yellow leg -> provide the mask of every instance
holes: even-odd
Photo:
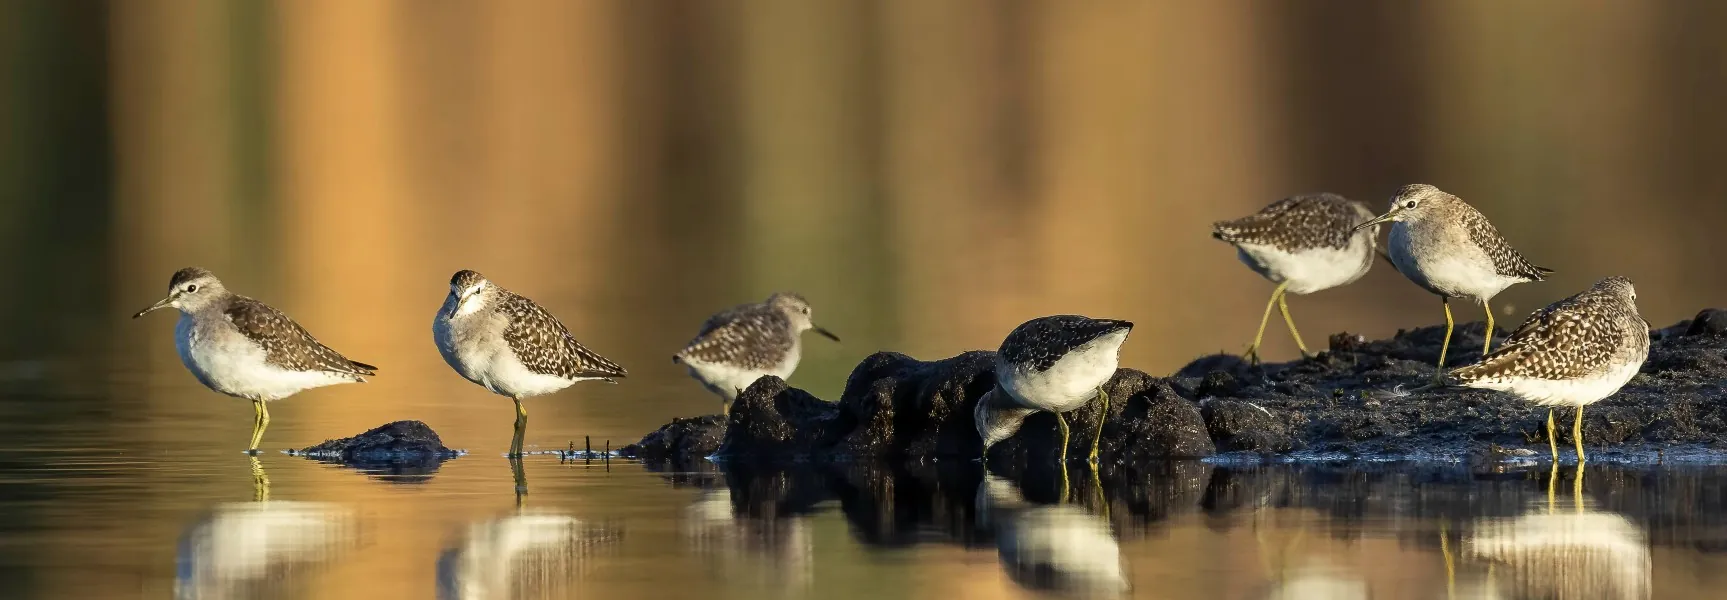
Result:
[[[1306,358],[1310,356],[1294,323],[1288,308],[1285,294],[1279,293],[1277,299],[1280,311],[1303,357]]]
[[[1061,436],[1061,445],[1059,453],[1059,461],[1065,465],[1067,458],[1068,447],[1070,440],[1070,429],[1063,414],[1057,413],[1059,429]]]
[[[1441,544],[1441,549],[1446,571],[1447,578],[1446,589],[1448,599],[1455,597],[1455,572],[1454,561],[1449,546],[1446,523],[1441,520],[1439,533]]]
[[[254,455],[251,459],[251,470],[254,480],[254,501],[263,502],[269,500],[269,492],[270,482],[259,460]]]
[[[1574,507],[1577,514],[1583,514],[1583,500],[1582,495],[1585,465],[1581,460],[1579,463],[1573,490],[1574,494]]]
[[[519,511],[524,505],[524,497],[527,493],[527,485],[521,457],[517,456],[509,458],[515,485],[516,507]]]
[[[1091,478],[1093,486],[1093,492],[1098,501],[1103,519],[1106,527],[1111,527],[1112,523],[1110,519],[1110,501],[1103,488],[1098,470],[1095,463],[1091,467]]]
[[[1056,413],[1061,434],[1061,446],[1058,463],[1061,471],[1061,485],[1060,496],[1062,503],[1067,500],[1070,490],[1070,484],[1067,466],[1068,448],[1070,441],[1070,429],[1065,420],[1065,416],[1060,413]]]
[[[1287,282],[1277,285],[1272,293],[1262,316],[1262,320],[1253,342],[1244,357],[1255,363],[1259,362],[1258,350],[1263,340],[1263,334],[1268,322],[1272,310],[1277,304],[1287,286]]]
[[[1491,344],[1495,327],[1494,315],[1489,302],[1484,301],[1483,306],[1485,310],[1486,318],[1486,327],[1484,337],[1485,339],[1483,352],[1483,356],[1487,355],[1491,350]]]
[[[509,455],[513,457],[520,457],[523,452],[523,441],[527,419],[527,412],[519,397],[514,399],[517,415],[514,426],[514,434],[510,450]]]
[[[1091,447],[1088,462],[1093,465],[1096,465],[1098,461],[1098,449],[1101,436],[1109,410],[1109,398],[1106,392],[1101,388],[1098,391],[1098,396],[1101,402],[1101,408],[1100,415],[1097,421],[1097,427]]]
[[[1552,453],[1553,462],[1556,466],[1559,461],[1559,457],[1557,451],[1555,424],[1554,419],[1554,411],[1550,408],[1547,423],[1547,432],[1550,443],[1550,449]]]
[[[1548,488],[1548,513],[1551,514],[1554,512],[1556,503],[1556,484],[1559,474],[1557,461],[1552,466],[1550,472],[1550,476]]]
[[[263,401],[254,401],[255,415],[254,430],[249,446],[248,453],[255,455],[259,452],[258,448],[263,434],[270,422],[267,406]]]
[[[1449,343],[1454,327],[1454,323],[1452,315],[1449,309],[1449,297],[1442,297],[1442,305],[1444,309],[1446,324],[1446,331],[1444,339],[1442,343],[1442,350],[1439,359],[1435,376],[1435,383],[1442,382],[1445,371],[1445,362],[1448,351]]]
[[[1585,455],[1583,443],[1583,435],[1581,429],[1583,418],[1583,406],[1578,406],[1576,410],[1576,415],[1573,434],[1577,452],[1578,461],[1580,466],[1585,460]]]

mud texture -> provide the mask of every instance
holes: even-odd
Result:
[[[1213,355],[1198,358],[1167,378],[1123,368],[1104,386],[1111,400],[1102,427],[1099,459],[1106,464],[1144,464],[1155,459],[1208,457],[1219,453],[1247,457],[1291,455],[1325,459],[1380,458],[1489,460],[1548,457],[1547,411],[1503,393],[1455,387],[1430,387],[1444,331],[1439,325],[1401,332],[1386,340],[1369,340],[1347,333],[1332,335],[1328,349],[1311,359],[1254,366],[1235,356]],[[746,462],[798,462],[873,459],[977,458],[982,445],[971,419],[975,401],[994,386],[993,352],[975,351],[939,361],[924,362],[896,353],[875,353],[855,368],[838,402],[826,402],[773,377],[763,377],[738,397],[729,415],[677,420],[621,451],[623,455],[688,465],[707,457]],[[1687,321],[1653,332],[1651,354],[1641,373],[1618,394],[1585,409],[1583,433],[1591,458],[1655,459],[1672,449],[1727,449],[1727,311],[1712,308]],[[1055,414],[1039,413],[1027,419],[1018,434],[990,449],[989,466],[1010,471],[1055,458],[1061,448]],[[1069,458],[1087,455],[1103,404],[1096,400],[1064,416],[1070,425]],[[1452,340],[1448,369],[1479,359],[1484,324],[1460,324]],[[1561,456],[1570,461],[1572,408],[1557,409]]]
[[[405,420],[383,425],[352,437],[331,440],[290,453],[312,459],[354,467],[373,474],[390,475],[427,476],[433,473],[443,461],[459,456],[461,452],[444,447],[437,433],[425,423],[415,420]]]

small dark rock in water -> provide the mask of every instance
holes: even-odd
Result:
[[[444,447],[436,432],[423,422],[414,420],[389,423],[352,437],[329,440],[318,445],[291,452],[295,455],[357,467],[369,471],[382,471],[389,474],[427,475],[434,472],[442,461],[459,456],[461,452]]]
[[[692,418],[678,418],[645,437],[640,442],[626,446],[618,451],[621,456],[656,462],[706,458],[718,450],[725,431],[725,419],[718,414]]]
[[[1123,368],[1105,386],[1111,399],[1099,449],[1102,463],[1143,466],[1165,458],[1210,456],[1221,450],[1337,457],[1468,458],[1496,445],[1508,452],[1534,448],[1536,458],[1547,457],[1546,410],[1504,393],[1457,387],[1428,388],[1444,334],[1443,325],[1398,332],[1390,339],[1366,340],[1347,334],[1334,335],[1329,350],[1314,359],[1255,366],[1231,354],[1200,357],[1167,378]],[[825,402],[772,377],[762,378],[740,396],[723,428],[718,416],[673,422],[636,445],[634,455],[652,460],[701,458],[716,453],[720,458],[778,461],[886,458],[922,461],[940,457],[974,459],[982,447],[971,416],[976,400],[995,387],[992,352],[976,351],[937,361],[920,361],[898,353],[873,354],[855,368],[838,403]],[[1657,331],[1643,371],[1619,393],[1585,410],[1585,442],[1593,449],[1640,453],[1676,444],[1727,445],[1727,335],[1715,334],[1727,325],[1727,311],[1708,310],[1694,320]],[[1013,469],[1049,461],[1060,452],[1056,416],[1042,412],[1026,419],[1019,433],[991,448],[990,465]],[[1084,457],[1096,430],[1101,403],[1097,400],[1065,415],[1071,430],[1069,458]],[[1478,360],[1484,324],[1460,323],[1452,340],[1451,367]],[[1559,445],[1569,453],[1571,408],[1560,408]]]

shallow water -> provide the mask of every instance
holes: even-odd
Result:
[[[660,471],[627,460],[565,462],[538,454],[516,465],[487,450],[453,460],[427,476],[382,476],[270,452],[252,462],[224,435],[209,443],[150,442],[124,447],[105,435],[124,421],[79,410],[76,400],[10,396],[8,406],[27,401],[66,423],[47,438],[23,434],[42,423],[15,417],[0,425],[0,595],[11,598],[558,598],[583,596],[689,598],[975,598],[1056,596],[1175,598],[1716,598],[1727,579],[1727,467],[1590,465],[1578,494],[1576,466],[1474,471],[1462,464],[1215,464],[1193,461],[1158,464],[1141,473],[1106,468],[1097,480],[1076,462],[1065,483],[1053,468],[987,480],[976,463],[808,466],[793,470],[702,464],[689,471]],[[286,438],[303,437],[285,402],[277,419]]]

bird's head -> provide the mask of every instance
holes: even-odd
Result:
[[[1462,201],[1456,197],[1429,184],[1411,184],[1402,187],[1391,200],[1389,210],[1380,216],[1356,226],[1355,232],[1387,222],[1415,222],[1436,214],[1447,211]]]
[[[469,270],[460,270],[451,277],[449,297],[453,302],[455,315],[469,314],[488,304],[498,288],[477,271]]]
[[[822,335],[838,342],[839,338],[831,332],[813,323],[813,314],[810,304],[801,295],[791,292],[779,292],[770,296],[766,301],[768,305],[777,309],[784,313],[799,333],[808,330],[813,330]]]
[[[226,292],[221,282],[209,271],[195,267],[188,267],[175,272],[171,278],[167,295],[152,305],[134,314],[134,319],[159,309],[172,307],[184,313],[194,312],[223,296]]]

